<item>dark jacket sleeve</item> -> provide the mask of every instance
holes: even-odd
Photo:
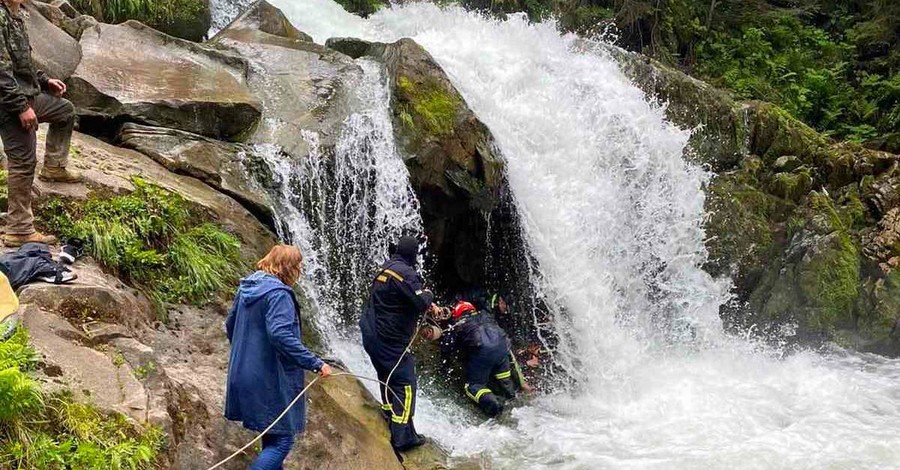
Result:
[[[48,83],[51,78],[47,73],[42,70],[37,70],[36,77],[40,86],[43,91],[48,91],[49,87]]]
[[[20,89],[16,80],[13,70],[13,63],[8,51],[8,39],[6,33],[6,25],[0,18],[0,109],[17,116],[28,108],[28,104],[27,99]]]
[[[297,314],[292,296],[288,292],[279,289],[272,292],[266,296],[267,307],[266,312],[266,327],[269,338],[275,349],[303,369],[317,372],[325,363],[303,345],[293,326]]]
[[[423,284],[418,274],[413,272],[406,276],[402,282],[398,282],[401,290],[406,298],[415,306],[417,314],[423,312],[433,303],[434,295],[429,291],[423,291]]]
[[[240,299],[240,294],[238,293],[235,297],[233,304],[225,323],[226,333],[227,338],[231,343],[233,336],[236,317],[238,307]]]

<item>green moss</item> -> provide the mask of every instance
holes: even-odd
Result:
[[[790,200],[796,203],[800,201],[810,191],[813,181],[809,168],[802,167],[790,173],[785,172],[775,174],[769,186],[769,192],[779,197]]]
[[[156,459],[164,444],[164,433],[157,427],[138,428],[123,415],[117,413],[106,415],[90,405],[74,402],[69,394],[62,392],[49,394],[42,391],[39,383],[30,377],[29,372],[34,369],[36,354],[28,344],[28,335],[21,327],[12,338],[0,345],[0,468],[29,468],[53,470],[73,469],[96,470],[139,470],[156,468]]]
[[[51,201],[39,211],[39,215],[49,229],[65,238],[79,238],[86,241],[88,251],[99,263],[115,272],[125,280],[147,291],[153,298],[162,302],[185,302],[202,304],[233,286],[243,268],[239,253],[240,243],[236,237],[209,223],[180,196],[138,179],[134,179],[135,191],[131,194],[106,197],[96,196],[82,202]]]
[[[404,111],[411,115],[413,123],[420,123],[428,133],[437,136],[444,136],[453,132],[456,124],[456,113],[460,103],[457,97],[449,93],[438,83],[430,81],[420,84],[413,83],[408,77],[400,76],[397,85],[401,101],[408,104]]]
[[[384,6],[384,3],[377,0],[335,0],[347,11],[356,14],[365,18],[373,14]]]
[[[735,173],[720,175],[712,181],[707,189],[706,210],[710,215],[706,225],[707,241],[711,263],[707,268],[715,275],[732,274],[731,270],[734,266],[738,267],[736,280],[740,286],[743,277],[750,275],[763,269],[775,254],[778,225],[787,219],[794,207],[790,202],[765,193],[756,188],[754,179],[745,172],[740,171]]]
[[[801,160],[809,162],[813,160],[813,156],[818,154],[825,145],[827,141],[813,129],[798,120],[781,108],[770,103],[757,102],[753,103],[754,137],[751,147],[751,152],[760,155],[767,163],[772,163],[779,157],[785,155],[797,155]]]
[[[0,210],[5,211],[8,209],[8,181],[7,183],[8,171],[6,170],[0,170]]]
[[[799,285],[809,307],[809,314],[806,320],[807,326],[816,331],[831,332],[840,327],[848,327],[852,325],[854,305],[859,295],[860,270],[859,250],[845,231],[835,232],[821,252],[815,254],[801,272],[799,279]]]

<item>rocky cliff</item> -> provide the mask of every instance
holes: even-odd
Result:
[[[897,238],[900,207],[900,155],[869,150],[853,144],[831,141],[770,103],[735,101],[730,95],[647,58],[604,45],[584,43],[585,50],[614,56],[623,70],[640,88],[666,106],[667,116],[676,125],[695,130],[685,156],[711,169],[715,173],[707,187],[707,246],[710,256],[707,271],[716,276],[728,275],[734,280],[736,301],[724,307],[722,313],[732,326],[780,333],[791,332],[802,340],[834,340],[857,349],[900,355],[900,308],[900,245]]]
[[[84,234],[92,244],[88,257],[74,265],[80,279],[66,286],[33,284],[20,289],[20,318],[41,358],[36,374],[46,393],[61,391],[112,416],[126,416],[136,428],[158,427],[164,431],[166,444],[156,463],[160,468],[206,468],[250,440],[254,435],[221,417],[229,347],[221,328],[237,274],[245,271],[276,242],[276,215],[269,190],[258,181],[272,181],[264,168],[253,165],[253,144],[274,145],[288,159],[311,158],[307,142],[296,137],[299,129],[319,133],[326,154],[353,105],[345,90],[361,71],[350,56],[316,44],[290,24],[280,11],[263,1],[253,6],[207,44],[200,44],[173,38],[134,21],[112,26],[80,20],[81,27],[72,27],[73,13],[57,17],[60,5],[42,4],[29,10],[28,26],[35,38],[35,60],[69,84],[69,98],[76,104],[80,131],[72,138],[71,165],[86,175],[84,184],[64,185],[37,183],[36,213],[43,228],[61,235]],[[445,455],[435,446],[399,457],[391,449],[379,405],[362,384],[352,377],[334,377],[311,388],[309,426],[287,468],[443,468]],[[313,349],[325,350],[314,327],[315,306],[305,301],[305,337]],[[174,259],[191,251],[191,244],[201,251],[198,266],[176,266]],[[211,275],[225,280],[208,283],[203,266],[220,270]],[[253,452],[240,456],[229,469],[247,465]],[[118,247],[120,234],[129,245]],[[169,226],[186,233],[167,233]],[[132,239],[134,229],[144,235]]]

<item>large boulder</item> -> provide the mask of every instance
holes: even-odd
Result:
[[[124,125],[119,135],[119,142],[124,146],[138,151],[148,156],[172,172],[191,176],[204,182],[217,190],[230,196],[239,202],[266,225],[274,231],[275,227],[272,201],[266,192],[248,182],[245,161],[253,151],[248,146],[220,141],[173,129],[145,126],[129,123]]]
[[[82,119],[82,127],[92,127],[98,131],[120,121],[131,121],[173,128],[224,140],[241,140],[253,131],[260,116],[259,104],[248,89],[245,78],[247,71],[245,61],[207,47],[171,37],[133,21],[118,25],[106,25],[87,31],[81,38],[82,60],[69,82],[69,95]]]
[[[32,55],[37,67],[45,72],[51,77],[66,80],[74,73],[82,58],[82,49],[77,41],[42,15],[40,11],[32,4],[26,3],[24,7],[27,28],[32,49]]]
[[[307,158],[311,152],[309,140],[301,137],[305,134],[317,134],[318,150],[328,156],[352,107],[345,104],[352,95],[349,88],[362,71],[349,57],[310,41],[307,37],[293,29],[279,10],[264,2],[258,2],[253,8],[215,36],[211,43],[229,48],[252,61],[253,65],[248,71],[248,86],[262,103],[265,114],[257,129],[249,138],[250,143],[274,144],[296,159],[301,160]]]
[[[173,173],[149,157],[136,151],[113,146],[93,137],[76,132],[73,136],[70,166],[84,172],[85,184],[49,184],[36,180],[36,188],[42,200],[52,197],[83,199],[89,197],[93,192],[118,193],[132,191],[134,187],[132,180],[135,176],[140,177],[170,191],[181,195],[188,201],[205,211],[223,228],[237,235],[242,241],[242,253],[245,259],[260,259],[275,242],[274,235],[242,205],[227,195],[194,178]],[[39,143],[38,159],[43,160],[43,144]],[[41,133],[38,139],[43,140],[45,134]]]
[[[258,32],[289,39],[297,39],[312,42],[312,38],[294,27],[280,9],[276,8],[265,0],[259,0],[251,5],[240,15],[213,37],[211,41],[216,41],[225,37],[246,37],[246,35],[253,35]]]
[[[410,179],[419,199],[430,250],[435,262],[435,271],[444,287],[459,288],[469,285],[483,285],[486,255],[488,248],[488,215],[498,207],[501,191],[504,185],[503,163],[489,129],[474,114],[444,72],[427,51],[411,39],[402,39],[392,44],[372,43],[350,38],[332,38],[326,44],[353,57],[371,56],[385,63],[392,89],[391,102],[394,132],[410,173]]]

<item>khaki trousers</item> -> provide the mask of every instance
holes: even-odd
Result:
[[[32,189],[36,165],[36,151],[37,139],[35,130],[24,130],[17,115],[5,114],[0,125],[0,133],[7,157],[8,175],[8,208],[6,234],[25,235],[34,233],[32,206]],[[63,168],[67,165],[69,149],[75,118],[74,106],[68,100],[45,93],[35,96],[32,106],[40,123],[50,123],[46,141],[46,147],[44,167]]]

